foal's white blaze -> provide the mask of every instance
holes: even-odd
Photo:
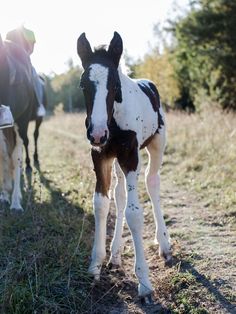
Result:
[[[108,137],[108,131],[107,120],[108,120],[106,99],[108,92],[107,88],[108,70],[107,68],[101,65],[97,64],[93,64],[90,68],[90,73],[89,77],[90,81],[94,82],[96,88],[96,92],[93,106],[93,110],[91,116],[91,121],[93,128],[91,134],[95,141],[95,143],[99,143],[101,138],[107,133]]]

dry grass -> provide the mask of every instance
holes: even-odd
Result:
[[[50,118],[43,123],[40,134],[39,154],[41,162],[40,171],[34,170],[31,178],[25,178],[24,187],[24,202],[25,212],[21,214],[12,213],[6,207],[1,211],[0,232],[0,313],[161,313],[232,313],[230,305],[235,299],[233,288],[234,256],[233,252],[236,208],[236,162],[236,116],[218,112],[213,112],[202,116],[171,113],[167,115],[168,131],[168,143],[162,171],[162,201],[168,226],[172,237],[174,248],[174,266],[170,269],[166,269],[157,257],[157,248],[152,243],[154,226],[150,211],[150,203],[144,190],[143,177],[140,182],[141,194],[141,201],[144,205],[146,226],[144,235],[151,276],[155,289],[154,295],[159,304],[149,307],[143,308],[138,300],[136,282],[132,272],[133,264],[133,252],[129,232],[125,230],[126,244],[124,254],[125,274],[121,272],[111,272],[104,268],[102,280],[100,286],[93,286],[87,272],[94,228],[92,209],[92,197],[94,186],[94,175],[90,158],[90,148],[86,138],[84,115],[72,114],[60,114]],[[109,217],[109,241],[112,234],[114,217],[113,208]],[[219,241],[216,235],[222,235]],[[144,156],[143,164],[147,162]]]
[[[236,116],[232,114],[223,113],[219,111],[213,112],[206,112],[202,115],[168,114],[168,144],[166,153],[167,157],[167,161],[173,162],[177,165],[178,171],[178,175],[172,177],[178,185],[183,186],[198,193],[199,197],[205,201],[205,205],[210,207],[215,210],[223,211],[227,210],[228,212],[235,211],[236,203],[236,142]]]

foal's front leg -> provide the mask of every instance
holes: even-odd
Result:
[[[149,268],[145,258],[142,233],[143,233],[143,208],[140,206],[138,196],[137,186],[139,173],[140,169],[140,158],[137,151],[137,166],[130,165],[129,160],[125,168],[123,167],[125,173],[126,179],[127,198],[127,202],[125,212],[126,219],[130,230],[132,235],[134,245],[135,253],[135,273],[137,277],[139,282],[138,291],[140,297],[144,297],[150,295],[153,291],[151,283],[149,279]]]
[[[111,245],[111,250],[110,265],[121,266],[121,255],[123,247],[122,238],[123,228],[124,216],[124,212],[126,204],[126,200],[125,179],[124,174],[121,169],[117,160],[115,160],[114,167],[116,178],[116,183],[114,191],[114,197],[116,209],[116,222],[114,234],[113,239]]]
[[[106,256],[106,251],[105,247],[106,243],[106,226],[110,200],[108,195],[111,181],[111,177],[112,165],[113,159],[109,159],[101,152],[95,151],[97,150],[92,150],[92,157],[94,165],[94,169],[96,174],[96,185],[93,202],[95,219],[95,234],[93,247],[92,252],[92,259],[89,268],[89,272],[93,275],[95,280],[99,280],[100,278],[101,267]]]

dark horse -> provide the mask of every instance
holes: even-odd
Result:
[[[36,115],[35,94],[32,82],[32,71],[30,59],[26,52],[14,43],[10,41],[2,41],[0,36],[0,103],[6,105],[10,106],[15,122],[14,127],[4,129],[0,131],[0,149],[1,195],[1,201],[11,202],[11,209],[22,210],[21,201],[21,190],[20,183],[22,163],[22,142],[27,149],[29,143],[27,134],[29,122],[34,115]],[[10,194],[12,191],[11,200],[10,199]]]
[[[135,252],[135,273],[139,282],[139,296],[149,301],[153,290],[149,277],[149,271],[144,252],[142,241],[143,219],[143,211],[138,198],[138,179],[141,164],[140,149],[146,148],[149,157],[149,161],[145,176],[147,190],[151,199],[156,226],[155,240],[159,242],[159,253],[167,262],[171,260],[171,254],[170,241],[160,205],[160,177],[159,172],[165,145],[165,120],[157,88],[150,80],[133,80],[121,72],[119,65],[120,59],[123,49],[123,43],[119,34],[115,32],[107,51],[103,48],[93,51],[84,33],[77,40],[77,52],[81,59],[84,71],[81,78],[81,87],[84,93],[87,112],[86,124],[87,130],[87,136],[92,146],[91,152],[96,176],[96,186],[94,196],[95,236],[92,254],[92,258],[89,270],[96,280],[99,280],[102,265],[106,255],[106,222],[109,209],[109,192],[111,180],[111,176],[113,161],[117,180],[114,195],[117,213],[115,230],[111,248],[110,265],[121,265],[123,219],[124,213],[132,235]]]
[[[43,117],[41,116],[37,116],[37,115],[34,109],[30,120],[35,122],[34,139],[34,155],[33,153],[34,163],[35,167],[39,168],[38,148],[38,141],[39,133],[39,129],[43,121]],[[45,88],[45,81],[43,76],[41,75],[39,75],[39,79],[41,88],[41,95],[42,97],[41,102],[44,106],[46,109],[47,105],[47,96]],[[28,145],[25,145],[26,159],[26,172],[30,172],[32,171],[32,167],[31,167],[29,154],[28,149]],[[35,96],[35,107],[39,106],[38,105],[38,102]]]

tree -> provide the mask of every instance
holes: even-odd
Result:
[[[54,110],[55,106],[62,102],[63,105],[63,110],[70,112],[74,110],[84,110],[85,107],[84,102],[83,93],[79,87],[81,72],[82,74],[82,70],[79,66],[74,66],[72,62],[68,61],[68,67],[69,67],[68,71],[59,75],[56,75],[52,77],[47,79],[47,89],[49,101],[49,109]]]
[[[202,95],[212,104],[216,102],[220,103],[223,108],[229,108],[236,109],[236,35],[236,2],[225,0],[198,0],[194,2],[191,10],[186,17],[182,18],[176,22],[172,23],[172,31],[176,40],[174,64],[182,94],[186,94],[196,104],[200,103],[202,99]]]
[[[157,85],[161,98],[162,102],[169,106],[174,106],[174,102],[179,96],[179,91],[176,78],[175,80],[173,64],[172,66],[171,61],[170,63],[171,53],[166,46],[161,54],[157,49],[153,49],[153,51],[145,56],[143,61],[136,65],[135,70],[135,75],[138,77],[144,77],[149,79],[153,81]]]

